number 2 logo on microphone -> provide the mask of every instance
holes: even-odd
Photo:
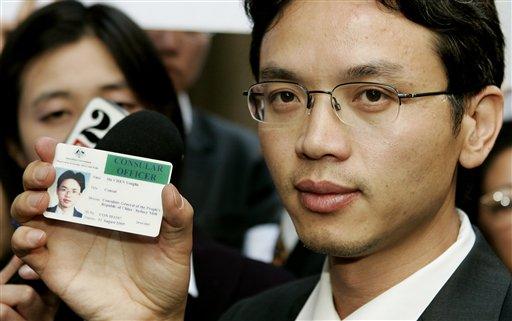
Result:
[[[101,98],[94,98],[86,107],[67,139],[66,143],[90,148],[94,148],[96,145],[111,128],[128,114],[124,109]]]

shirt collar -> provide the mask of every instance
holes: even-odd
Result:
[[[191,132],[193,123],[193,116],[192,107],[189,96],[186,92],[178,92],[178,99],[179,105],[183,120],[183,124],[185,131],[187,135]],[[198,297],[199,295],[196,281],[194,272],[193,259],[191,254],[190,261],[190,278],[189,283],[188,294],[194,297]]]
[[[445,252],[424,267],[394,286],[373,299],[355,311],[345,319],[349,320],[417,320],[430,303],[469,253],[475,242],[475,234],[467,216],[463,211],[458,210],[459,217],[461,222],[457,239]],[[340,320],[334,306],[327,260],[324,265],[320,280],[295,320]]]
[[[192,254],[191,253],[190,262],[190,278],[189,283],[188,294],[195,298],[197,298],[199,295],[195,277],[194,270]]]
[[[70,215],[72,216],[74,212],[74,207],[71,208],[65,211],[60,208],[58,204],[56,207],[56,212],[55,210],[56,215],[65,215],[69,216]]]
[[[178,95],[178,101],[183,120],[183,124],[185,131],[187,135],[191,132],[193,123],[193,114],[191,102],[189,96],[186,92],[179,92]]]

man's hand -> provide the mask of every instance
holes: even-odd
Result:
[[[19,258],[13,257],[9,263],[0,272],[0,320],[21,321],[50,321],[54,319],[58,306],[59,301],[57,297],[49,291],[45,291],[45,293],[37,293],[33,288],[28,285],[12,284],[6,284],[9,279],[13,276],[23,263]]]
[[[70,308],[87,320],[177,320],[183,318],[186,302],[190,270],[190,256],[192,245],[192,223],[193,211],[190,205],[179,193],[173,185],[167,185],[162,192],[162,200],[164,215],[160,234],[156,239],[61,221],[45,219],[42,215],[49,203],[49,196],[46,190],[55,180],[55,170],[50,164],[54,156],[56,142],[48,138],[42,138],[35,144],[36,151],[42,160],[30,164],[24,172],[23,180],[25,191],[16,198],[11,209],[12,216],[23,225],[17,229],[12,238],[13,251],[36,272],[51,290],[67,303]]]

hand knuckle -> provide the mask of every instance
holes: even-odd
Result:
[[[11,239],[11,246],[13,251],[18,257],[22,257],[26,255],[28,253],[27,252],[24,248],[24,244],[23,240],[24,240],[23,236],[26,232],[26,228],[23,226],[19,226],[21,227],[17,228],[13,235]]]
[[[0,320],[8,320],[9,312],[9,306],[3,303],[0,303]]]
[[[23,192],[23,193],[18,195],[13,202],[11,206],[11,216],[16,219],[18,219],[18,220],[22,218],[24,213],[26,213],[27,209],[26,206],[27,196],[27,192]]]
[[[33,288],[27,285],[24,285],[20,286],[20,297],[23,302],[29,302],[33,301],[36,297],[37,294]]]

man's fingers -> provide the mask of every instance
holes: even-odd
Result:
[[[23,174],[23,185],[25,190],[46,190],[54,182],[55,178],[55,170],[51,164],[47,162],[39,161],[39,160],[30,163],[25,170]]]
[[[47,261],[48,251],[45,247],[47,240],[47,236],[44,231],[26,226],[20,226],[14,233],[12,239],[12,248],[14,253],[32,268],[41,276],[41,272],[44,268]]]
[[[44,302],[36,291],[32,287],[27,285],[13,284],[6,284],[0,286],[1,292],[2,292],[1,303],[6,304],[12,307],[15,307],[20,305],[25,306],[31,305],[35,308],[39,308],[44,306]]]
[[[16,197],[11,207],[11,215],[16,221],[20,223],[24,223],[33,219],[34,217],[42,215],[47,208],[49,204],[50,198],[46,191],[26,191]]]
[[[35,146],[35,150],[38,155],[43,162],[47,162],[50,163],[53,161],[55,154],[55,150],[56,146],[58,143],[55,139],[48,137],[41,137],[36,141]]]
[[[27,321],[35,321],[52,320],[58,307],[59,300],[56,295],[47,290],[43,290],[42,294],[35,291],[35,289],[28,285],[10,284],[5,285],[0,285],[0,290],[1,294],[0,303],[5,304],[15,309],[16,312]],[[48,300],[43,300],[45,296]]]
[[[189,255],[191,250],[192,242],[193,209],[189,203],[178,191],[173,185],[166,185],[162,192],[162,199],[164,218],[160,235],[161,240],[169,243],[170,247],[183,254]]]
[[[40,276],[29,266],[25,264],[18,270],[18,274],[21,275],[19,276],[25,280],[36,280],[40,279]]]
[[[23,263],[18,257],[14,256],[13,256],[9,262],[0,272],[0,284],[6,284],[8,281],[16,272],[23,264]]]
[[[17,321],[27,321],[22,317],[13,309],[7,305],[2,303],[0,303],[0,320]]]
[[[25,190],[34,190],[47,189],[52,184],[55,179],[55,170],[51,164],[54,158],[57,141],[51,138],[43,137],[38,139],[34,147],[41,160],[35,161],[29,164],[25,170],[23,176],[23,183]]]

